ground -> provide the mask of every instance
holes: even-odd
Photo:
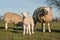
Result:
[[[51,28],[52,32],[50,34],[47,30],[47,25],[46,28],[46,32],[41,32],[41,24],[39,23],[36,24],[36,31],[34,35],[23,35],[23,31],[22,27],[18,26],[16,30],[16,26],[15,28],[13,24],[9,24],[9,28],[6,30],[5,31],[4,22],[0,22],[0,40],[60,40],[60,22],[52,22],[51,24]]]

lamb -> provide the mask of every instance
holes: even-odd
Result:
[[[19,15],[13,12],[6,12],[4,15],[5,27],[5,29],[8,29],[8,23],[12,23],[17,24],[18,22],[22,22],[22,17]]]
[[[53,15],[52,11],[52,7],[47,7],[43,6],[38,8],[34,11],[33,17],[35,25],[35,27],[37,22],[41,22],[42,24],[43,29],[42,27],[43,31],[44,33],[45,31],[45,23],[48,23],[48,28],[49,32],[51,32],[50,25],[51,20],[52,22]]]
[[[29,17],[28,15],[29,13],[28,12],[24,12],[23,14],[22,12],[23,20],[23,24],[24,30],[23,31],[23,35],[25,35],[25,31],[28,35],[28,32],[30,36],[31,34],[31,28],[32,30],[32,34],[34,34],[34,23],[33,18]]]

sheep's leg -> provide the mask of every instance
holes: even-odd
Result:
[[[18,24],[14,24],[15,29],[18,30],[17,25]]]
[[[38,22],[34,22],[35,26],[34,24],[34,31],[36,31],[36,23]]]
[[[48,23],[48,28],[49,32],[51,32],[50,25],[50,23]]]
[[[41,23],[41,30],[43,33],[43,23]]]
[[[43,23],[43,32],[45,32],[45,23]]]
[[[6,31],[8,28],[8,23],[6,21],[5,26]]]
[[[32,34],[34,34],[34,25],[32,23]]]
[[[30,26],[31,25],[28,26],[29,30],[29,35],[31,35]]]
[[[29,29],[27,25],[27,32],[26,32],[28,35],[28,31]]]
[[[23,35],[25,35],[26,26],[24,24]]]
[[[16,29],[16,24],[14,24],[14,25]]]

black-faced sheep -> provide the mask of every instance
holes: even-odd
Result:
[[[34,11],[33,17],[35,25],[35,27],[37,22],[41,22],[43,27],[43,32],[45,32],[45,23],[48,23],[48,28],[49,32],[51,32],[50,25],[51,20],[52,22],[53,15],[52,11],[52,7],[47,7],[43,6],[38,8]]]

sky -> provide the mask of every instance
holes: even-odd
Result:
[[[30,16],[32,16],[34,11],[39,7],[42,6],[46,6],[48,5],[44,2],[47,0],[0,0],[0,15],[3,15],[7,12],[14,12],[18,14],[20,14],[22,12],[30,12]],[[58,16],[59,15],[58,12],[57,13],[54,7],[53,9],[53,13],[54,17]]]

